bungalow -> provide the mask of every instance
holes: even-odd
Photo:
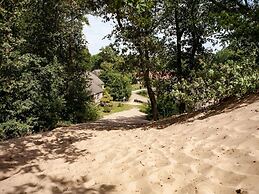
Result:
[[[103,81],[94,74],[92,72],[88,72],[89,77],[90,81],[90,85],[89,90],[90,88],[90,93],[95,103],[99,102],[102,97],[103,97],[104,85]]]

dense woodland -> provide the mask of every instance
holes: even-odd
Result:
[[[108,91],[115,100],[123,100],[129,97],[131,90],[129,86],[137,77],[147,89],[150,102],[147,112],[153,120],[195,110],[209,104],[217,103],[231,97],[241,97],[249,93],[256,92],[259,86],[259,0],[178,0],[174,1],[166,0],[110,0],[106,1],[80,0],[0,0],[0,138],[4,139],[51,129],[57,126],[59,122],[68,121],[72,123],[86,122],[98,118],[98,112],[90,97],[88,88],[89,84],[87,72],[96,69],[102,69],[102,78],[105,82]],[[101,17],[106,21],[113,21],[115,25],[111,36],[116,40],[112,47],[104,48],[98,55],[90,56],[82,33],[83,25],[87,23],[87,13]],[[215,52],[205,45],[209,42],[223,45],[223,49]]]

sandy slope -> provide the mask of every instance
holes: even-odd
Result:
[[[137,129],[102,131],[107,123],[100,123],[96,125],[87,124],[73,127],[69,130],[60,128],[50,133],[23,138],[6,142],[0,144],[0,193],[64,193],[109,194],[107,193],[130,194],[138,193],[143,194],[169,194],[173,193],[206,194],[229,194],[242,193],[259,194],[259,101],[257,101],[247,106],[206,118],[173,125],[161,130],[154,129],[146,130]],[[96,131],[84,129],[95,127]]]

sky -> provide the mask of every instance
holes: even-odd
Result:
[[[106,38],[107,39],[103,39],[104,37],[110,33],[111,33],[113,27],[112,26],[113,23],[111,22],[106,22],[108,23],[103,22],[102,18],[98,17],[94,17],[94,16],[89,15],[87,16],[90,25],[85,25],[83,31],[86,41],[87,39],[88,45],[87,43],[89,51],[92,55],[99,53],[99,49],[108,45],[112,42],[112,41]]]
[[[89,51],[92,55],[99,53],[99,50],[103,47],[108,46],[108,45],[113,42],[107,38],[104,39],[104,37],[112,32],[113,27],[113,23],[111,22],[103,22],[102,18],[89,15],[87,17],[89,21],[89,25],[85,25],[83,31],[86,41],[87,39],[88,45],[87,43]],[[215,52],[219,50],[222,49],[222,48],[223,47],[218,44],[213,47],[211,43],[208,42],[203,45],[207,48],[212,48],[214,53]]]

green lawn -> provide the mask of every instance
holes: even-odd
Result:
[[[140,87],[144,88],[143,87],[141,84],[133,84],[132,87],[132,91],[138,90],[141,89]]]
[[[137,92],[137,94],[143,96],[144,97],[148,97],[148,94],[146,90],[142,90],[142,91]]]

